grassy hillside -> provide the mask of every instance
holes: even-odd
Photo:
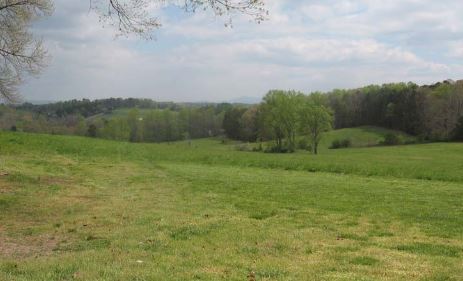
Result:
[[[399,131],[396,131],[378,127],[370,126],[363,126],[365,127],[350,128],[335,130],[325,133],[323,137],[320,145],[322,149],[328,149],[331,145],[334,140],[342,140],[346,139],[350,140],[352,147],[369,147],[377,145],[384,141],[385,136],[388,134],[392,134],[400,136],[404,142],[412,142],[416,140],[415,137],[411,136]]]
[[[218,140],[210,139],[194,140],[190,142],[179,142],[167,144],[136,144],[121,142],[65,136],[32,135],[19,133],[15,134],[5,132],[0,134],[0,153],[16,155],[34,153],[39,153],[46,157],[50,155],[66,155],[77,159],[84,158],[98,159],[103,158],[118,162],[137,161],[154,163],[173,162],[221,165],[316,172],[324,172],[370,176],[377,176],[448,181],[463,181],[463,145],[456,143],[436,143],[428,144],[332,150],[328,150],[326,145],[319,156],[312,155],[307,152],[300,152],[293,154],[270,154],[236,151],[235,144],[224,145]]]
[[[0,170],[9,174],[0,176],[0,280],[254,280],[328,280],[463,280],[463,144],[451,143],[331,150],[325,149],[317,157],[304,152],[281,155],[236,151],[233,144],[223,145],[217,140],[202,140],[170,144],[133,144],[74,137],[0,133]],[[364,134],[373,138],[375,134],[365,130]]]

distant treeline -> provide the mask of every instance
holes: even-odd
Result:
[[[211,105],[212,106],[190,107],[185,107],[178,110],[166,109],[155,109],[144,111],[137,109],[130,109],[127,114],[110,118],[97,118],[89,122],[88,136],[135,142],[165,142],[217,136],[222,133],[222,123],[224,110],[221,106]]]
[[[419,136],[422,140],[435,141],[463,140],[463,80],[456,81],[447,80],[433,85],[419,86],[413,83],[401,83],[385,84],[381,86],[373,85],[357,89],[343,90],[335,90],[326,93],[316,92],[309,95],[317,98],[318,102],[331,110],[334,117],[333,127],[337,129],[370,125],[382,127],[395,130],[399,130],[415,136]],[[226,112],[224,122],[224,128],[227,135],[232,138],[245,141],[253,141],[261,137],[270,137],[266,132],[271,124],[262,121],[255,123],[250,122],[252,116],[264,115],[265,98],[264,102],[251,108],[243,108],[235,107]],[[286,109],[288,113],[297,112],[298,103],[296,103]],[[272,138],[276,137],[274,133]]]
[[[402,131],[431,140],[447,140],[461,138],[461,133],[463,122],[463,79],[456,82],[448,80],[429,86],[419,86],[413,83],[388,84],[380,86],[372,86],[351,90],[336,90],[326,94],[326,102],[333,110],[335,117],[335,128],[353,127],[365,125],[373,125]]]
[[[192,107],[196,107],[204,105],[199,103],[184,103],[162,102],[157,102],[150,99],[126,98],[111,98],[107,99],[100,99],[92,101],[88,99],[78,100],[74,100],[38,105],[30,103],[25,103],[14,107],[19,110],[29,111],[38,114],[54,118],[60,118],[72,115],[79,115],[85,117],[85,118],[104,113],[110,113],[114,110],[124,108],[156,109],[167,109],[177,111],[185,106]]]
[[[27,103],[17,106],[0,106],[0,125],[2,129],[55,134],[68,134],[138,142],[162,142],[225,135],[233,139],[252,142],[263,140],[274,140],[278,145],[293,148],[296,134],[310,135],[310,128],[307,124],[314,121],[315,112],[329,122],[336,129],[369,125],[398,130],[432,141],[463,140],[463,80],[455,82],[449,80],[431,85],[419,86],[413,83],[395,83],[378,86],[374,85],[357,89],[335,90],[325,93],[316,92],[308,95],[292,91],[270,91],[260,104],[253,105],[156,102],[149,99],[126,99],[114,98],[91,101],[84,99],[41,105]],[[328,118],[324,112],[329,114],[333,118]]]
[[[4,105],[0,107],[0,127],[4,129],[40,133],[77,135],[135,142],[160,142],[217,136],[223,133],[222,127],[223,115],[233,105],[227,104],[177,103],[161,103],[145,99],[107,99],[92,101],[87,100],[62,102],[52,104],[40,105],[25,104],[13,107]]]

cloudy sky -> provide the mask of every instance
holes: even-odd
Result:
[[[56,0],[54,15],[36,24],[33,31],[42,37],[52,57],[47,68],[39,78],[30,80],[20,89],[26,100],[64,100],[76,98],[142,97],[165,101],[227,101],[245,97],[259,99],[270,89],[293,89],[307,92],[337,88],[350,88],[388,82],[413,81],[420,84],[443,80],[463,78],[463,1],[459,0],[275,0],[266,1],[270,13],[269,20],[259,25],[240,17],[235,18],[233,29],[223,27],[225,19],[206,13],[187,14],[171,6],[156,9],[155,13],[163,23],[163,27],[155,33],[156,40],[147,42],[133,38],[115,38],[115,31],[107,27],[103,29],[96,16],[89,11],[89,1]]]

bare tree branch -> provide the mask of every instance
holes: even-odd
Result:
[[[7,102],[13,102],[18,100],[17,88],[21,83],[25,74],[34,75],[38,74],[45,64],[46,53],[41,41],[34,38],[29,29],[31,22],[42,16],[51,14],[52,8],[52,3],[48,0],[0,0],[0,99]]]
[[[232,26],[232,16],[235,14],[243,14],[248,16],[255,21],[259,23],[266,19],[268,12],[265,8],[264,4],[264,0],[184,0],[180,2],[171,0],[90,0],[91,8],[99,13],[103,22],[108,23],[117,27],[121,35],[135,34],[145,39],[152,39],[153,32],[162,26],[158,18],[151,15],[149,9],[156,5],[174,4],[189,12],[195,12],[198,10],[210,11],[217,16],[223,16],[227,17],[226,26]]]

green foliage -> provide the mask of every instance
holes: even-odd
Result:
[[[301,137],[298,143],[298,149],[311,151],[312,149],[307,138],[305,137],[302,138]]]
[[[331,145],[330,148],[331,149],[335,149],[346,148],[351,147],[352,144],[350,139],[344,139],[340,140],[334,140]]]
[[[275,141],[275,147],[271,149],[274,152],[284,152],[288,151],[291,152],[295,151],[296,145],[296,138],[299,121],[299,108],[304,96],[302,93],[293,91],[272,90],[264,97],[261,105],[262,109],[262,114],[265,126],[271,129],[272,137]],[[284,141],[286,138],[286,144]]]
[[[332,128],[333,117],[331,111],[322,104],[321,104],[319,95],[317,95],[306,97],[302,104],[300,109],[300,125],[304,133],[308,134],[311,148],[314,154],[318,154],[318,148],[320,141],[322,137],[322,133],[328,131]]]
[[[404,140],[403,139],[400,135],[392,133],[388,133],[390,134],[385,135],[384,140],[382,143],[382,144],[387,145],[399,145],[404,144]]]
[[[452,136],[453,134],[452,139],[458,141],[463,141],[463,115],[459,120],[454,130]]]
[[[246,110],[245,108],[233,107],[226,111],[224,116],[223,123],[223,128],[225,132],[226,135],[231,139],[238,140],[242,140],[242,130],[243,132],[242,124],[241,120],[243,115]]]
[[[249,145],[251,144],[245,143],[242,143],[235,145],[235,149],[238,151],[253,151],[253,147],[251,146]]]
[[[331,128],[332,118],[330,111],[323,105],[324,98],[319,94],[314,94],[308,97],[299,92],[289,91],[288,92],[275,90],[268,93],[264,98],[261,107],[263,122],[262,127],[269,128],[275,141],[275,145],[265,151],[270,152],[282,153],[289,152],[294,152],[298,146],[303,149],[311,148],[314,154],[318,154],[318,145],[321,139],[323,132],[327,131]],[[300,132],[308,135],[309,143],[297,143],[297,136]]]
[[[254,142],[258,139],[260,127],[262,127],[262,124],[260,124],[260,116],[261,112],[259,106],[251,106],[245,111],[241,117],[241,140],[245,141]]]
[[[264,98],[261,104],[247,107],[241,105],[223,104],[191,104],[159,103],[151,100],[129,99],[118,99],[70,101],[44,105],[25,104],[15,107],[0,106],[0,129],[9,130],[15,125],[18,131],[56,134],[88,135],[88,124],[96,125],[96,137],[135,142],[169,142],[184,139],[185,134],[189,134],[189,139],[226,135],[231,139],[249,142],[262,141],[274,141],[274,147],[271,151],[285,151],[294,152],[298,146],[297,140],[300,135],[308,136],[313,152],[317,152],[322,134],[332,126],[336,129],[355,127],[376,126],[417,136],[423,140],[442,141],[463,139],[463,81],[445,81],[433,85],[421,86],[411,83],[399,83],[380,85],[372,85],[358,89],[344,90],[336,90],[326,93],[315,92],[308,95],[293,91],[271,90]]]
[[[97,128],[95,124],[91,124],[88,126],[87,135],[87,136],[92,137],[93,137],[93,138],[97,136]]]

